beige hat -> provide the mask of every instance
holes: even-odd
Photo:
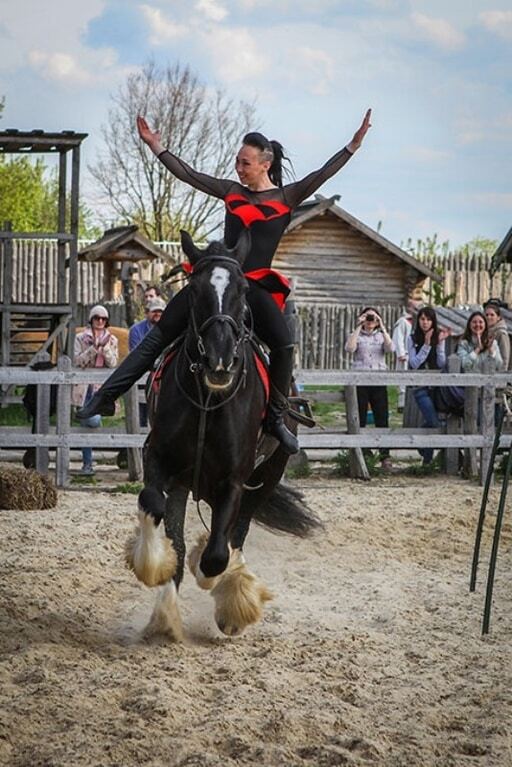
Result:
[[[165,301],[160,298],[152,298],[146,305],[146,309],[149,311],[164,311],[166,307]]]
[[[108,320],[109,316],[108,310],[104,306],[100,305],[97,305],[92,307],[89,313],[89,322],[91,322],[93,317],[102,317]]]

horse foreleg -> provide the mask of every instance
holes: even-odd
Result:
[[[247,568],[242,550],[251,522],[253,510],[252,498],[244,494],[237,520],[231,535],[232,552],[229,565],[219,584],[215,584],[211,594],[215,600],[215,618],[220,630],[229,635],[240,634],[248,625],[258,622],[261,618],[265,602],[272,599],[272,595],[265,585]]]
[[[224,572],[229,562],[230,552],[228,544],[229,536],[238,515],[241,497],[243,490],[241,484],[236,482],[226,482],[223,487],[218,488],[215,500],[212,504],[211,531],[207,544],[203,551],[197,569],[204,578],[212,578]]]
[[[165,512],[165,498],[162,492],[153,487],[145,487],[139,495],[139,525],[136,529],[134,534],[127,542],[125,548],[125,558],[127,566],[135,573],[136,577],[146,585],[150,587],[166,584],[176,573],[178,562],[177,554],[170,539],[166,537],[165,528],[161,523]]]

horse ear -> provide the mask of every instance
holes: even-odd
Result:
[[[251,246],[251,234],[249,229],[244,228],[241,233],[233,249],[229,250],[230,255],[236,259],[240,266],[243,266],[245,260],[249,253]]]
[[[189,260],[189,262],[193,265],[198,261],[202,254],[202,252],[195,246],[191,237],[188,232],[184,230],[180,230],[181,240],[182,249],[185,254]]]

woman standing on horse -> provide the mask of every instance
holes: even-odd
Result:
[[[349,144],[328,160],[323,167],[294,183],[283,185],[283,146],[278,142],[269,140],[260,133],[247,133],[236,157],[235,168],[239,181],[215,178],[195,170],[162,146],[159,133],[151,131],[144,117],[137,117],[137,128],[142,139],[165,166],[180,180],[207,194],[222,199],[225,205],[224,240],[228,248],[233,248],[244,228],[251,229],[251,247],[243,268],[249,283],[247,301],[252,313],[255,332],[270,350],[269,373],[272,385],[266,425],[266,430],[280,441],[285,451],[291,454],[298,451],[298,441],[285,425],[283,418],[288,406],[287,399],[292,376],[293,358],[293,344],[289,329],[272,293],[279,293],[285,298],[289,291],[286,278],[271,270],[273,256],[295,208],[345,165],[360,146],[370,126],[371,110],[368,110],[360,127]],[[159,322],[105,383],[81,415],[87,417],[97,413],[107,415],[113,413],[115,400],[148,370],[162,351],[186,329],[188,322],[188,285],[172,298]]]

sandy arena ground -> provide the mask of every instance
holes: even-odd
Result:
[[[468,576],[481,488],[460,480],[391,477],[365,484],[343,480],[302,480],[296,483],[325,521],[326,532],[309,542],[280,537],[254,526],[245,549],[249,565],[275,593],[262,622],[235,640],[222,636],[214,624],[211,597],[198,589],[188,572],[180,595],[187,642],[177,646],[162,640],[141,641],[140,634],[152,610],[155,594],[139,584],[123,564],[123,545],[135,521],[136,496],[76,491],[62,492],[57,510],[32,512],[0,511],[0,645],[0,764],[15,767],[149,766],[160,767],[260,765],[293,766],[367,765],[389,767],[507,767],[512,764],[512,662],[511,525],[506,521],[500,550],[491,633],[485,640],[480,635],[490,524],[487,529],[477,595],[468,594]],[[189,508],[187,538],[192,542],[200,528],[194,505]],[[498,506],[494,490],[491,507]]]

